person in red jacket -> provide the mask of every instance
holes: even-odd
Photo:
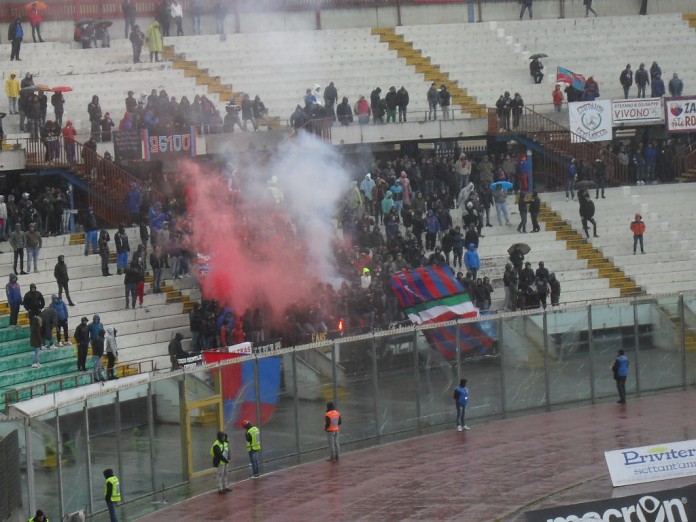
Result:
[[[560,84],[556,84],[554,89],[552,92],[552,98],[555,112],[561,112],[562,106],[564,99],[563,93],[561,90]]]
[[[27,14],[32,30],[32,37],[35,44],[37,41],[37,35],[40,43],[44,42],[41,36],[40,29],[42,18],[40,13],[38,9],[38,2],[33,2],[30,7]]]
[[[640,243],[641,253],[644,254],[643,235],[646,229],[646,225],[642,220],[642,216],[638,212],[635,216],[635,220],[631,222],[630,229],[633,233],[633,254],[636,255],[636,249],[638,242]]]
[[[242,343],[246,341],[246,337],[243,328],[243,323],[241,320],[237,320],[235,324],[234,328],[231,334],[231,340],[233,345]]]

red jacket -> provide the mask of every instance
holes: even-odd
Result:
[[[631,223],[630,228],[630,229],[634,234],[635,235],[641,235],[645,233],[646,227],[645,223],[641,220],[635,220]]]
[[[29,20],[31,26],[34,27],[41,23],[42,19],[40,14],[38,10],[34,9],[30,9],[28,12],[27,16]]]

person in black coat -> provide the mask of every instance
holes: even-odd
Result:
[[[353,121],[352,109],[349,103],[347,97],[343,97],[341,103],[337,105],[336,112],[337,118],[341,125],[345,126],[349,126]]]
[[[409,102],[409,94],[405,87],[401,86],[397,92],[397,96],[398,114],[399,122],[407,122],[407,109]]]
[[[538,216],[540,212],[540,205],[541,203],[539,197],[538,192],[533,192],[532,200],[529,202],[528,209],[532,224],[533,228],[531,232],[540,232],[540,229],[538,221]]]
[[[22,43],[24,34],[20,16],[17,16],[10,24],[8,30],[8,39],[11,43],[11,50],[10,61],[15,61],[13,60],[21,61],[20,56],[21,43]]]
[[[77,367],[78,371],[86,371],[86,360],[90,338],[89,334],[88,317],[82,317],[80,324],[75,328],[74,337],[77,343]]]
[[[594,218],[595,210],[594,204],[591,200],[589,194],[584,190],[583,193],[579,195],[579,212],[582,219],[582,225],[587,237],[589,238],[589,231],[588,222],[593,224],[593,236],[598,238],[597,231],[597,225]]]
[[[36,285],[32,283],[30,286],[30,291],[25,294],[23,300],[23,305],[27,312],[30,319],[35,316],[38,316],[45,307],[45,301],[43,295],[36,289]]]
[[[170,359],[171,365],[171,370],[174,371],[179,368],[178,358],[184,358],[188,356],[188,353],[184,351],[181,342],[183,338],[183,333],[178,332],[170,342],[168,346],[168,352]]]

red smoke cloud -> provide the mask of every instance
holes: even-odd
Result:
[[[191,220],[190,248],[195,252],[210,256],[210,270],[200,278],[204,297],[230,306],[240,316],[245,309],[268,306],[274,319],[281,319],[288,306],[295,302],[312,302],[317,281],[331,278],[332,242],[335,238],[335,226],[332,220],[336,205],[348,184],[348,176],[340,166],[340,159],[330,147],[315,140],[302,138],[283,148],[277,161],[263,167],[249,169],[234,178],[239,190],[229,190],[228,182],[215,173],[203,172],[197,165],[184,166],[187,189],[187,204]],[[271,179],[276,180],[281,196],[268,187],[276,184]],[[295,223],[301,225],[296,232]]]

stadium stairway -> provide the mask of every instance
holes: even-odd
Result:
[[[193,278],[172,281],[167,270],[163,275],[163,293],[151,294],[152,275],[146,275],[146,292],[143,308],[124,310],[123,276],[114,275],[106,277],[101,275],[100,261],[97,255],[84,256],[84,234],[74,234],[44,238],[39,261],[39,272],[18,276],[23,294],[27,292],[30,283],[35,283],[48,304],[57,287],[52,274],[58,255],[64,255],[70,277],[70,294],[77,306],[69,307],[69,336],[73,333],[80,317],[85,316],[91,320],[93,315],[98,314],[106,328],[112,326],[116,329],[119,352],[117,374],[121,376],[170,367],[167,346],[175,332],[184,333],[186,344],[190,338],[187,313],[200,295]],[[54,351],[41,351],[41,368],[31,368],[33,351],[29,345],[28,320],[25,312],[21,312],[19,318],[20,329],[9,329],[8,306],[4,301],[0,307],[0,409],[8,400],[13,401],[91,382],[90,374],[76,373],[76,351],[74,346],[61,347]],[[2,253],[0,263],[6,274],[12,270],[12,253]],[[137,227],[127,229],[132,252],[139,243]],[[115,264],[111,264],[111,270],[115,273]],[[112,253],[111,262],[115,263],[115,257]]]
[[[682,16],[683,20],[685,20],[689,25],[689,27],[696,29],[696,13],[684,13]]]
[[[426,80],[434,83],[438,86],[445,85],[451,94],[453,104],[460,105],[460,112],[469,114],[473,117],[485,117],[486,111],[485,106],[477,103],[475,98],[468,94],[466,90],[459,86],[457,82],[452,80],[448,72],[442,70],[438,64],[433,63],[430,57],[424,56],[422,51],[414,47],[412,42],[406,40],[403,35],[399,34],[391,27],[372,28],[372,34],[379,36],[381,42],[387,44],[389,49],[397,52],[398,57],[405,59],[408,66],[414,67],[415,71],[424,75]]]
[[[232,86],[222,82],[219,76],[215,76],[211,75],[208,69],[200,68],[195,60],[187,60],[185,53],[177,53],[173,45],[166,45],[163,50],[163,55],[165,59],[170,60],[173,68],[182,70],[185,77],[191,77],[195,79],[196,85],[204,86],[209,94],[217,94],[220,100],[225,102],[234,99],[241,108],[242,94],[234,91]],[[280,129],[285,127],[278,116],[268,116],[267,121],[268,129]],[[224,120],[224,113],[221,114]]]

